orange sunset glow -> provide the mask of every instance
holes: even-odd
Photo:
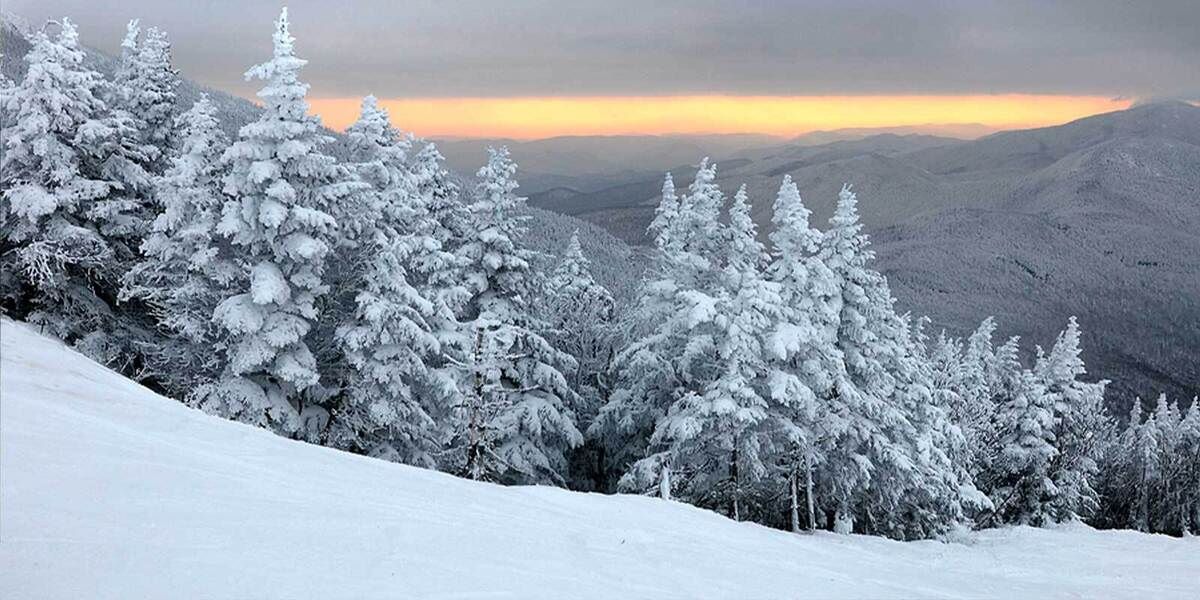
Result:
[[[1092,96],[1005,94],[1001,95],[815,96],[733,96],[410,98],[380,99],[398,127],[425,136],[503,137],[529,139],[565,135],[728,133],[757,133],[785,135],[849,127],[874,127],[956,123],[978,123],[1000,129],[1026,128],[1059,123],[1089,115],[1128,108],[1131,101]],[[341,130],[358,118],[359,98],[310,98],[313,111],[322,117],[326,125]]]

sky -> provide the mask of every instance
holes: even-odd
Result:
[[[294,1],[220,0],[7,0],[4,8],[33,22],[67,14],[79,23],[85,44],[115,52],[128,18],[169,31],[177,64],[187,77],[252,99],[258,85],[241,77],[247,68],[269,57],[271,23],[282,5],[288,3],[298,55],[311,61],[304,72],[314,109],[334,128],[353,120],[360,98],[370,92],[385,101],[398,125],[424,135],[536,137],[571,134],[750,132],[793,135],[816,129],[973,122],[1003,128],[1051,124],[1152,99],[1200,99],[1200,0],[1120,1],[1116,0],[796,1],[741,2],[732,0],[588,1],[518,0]]]

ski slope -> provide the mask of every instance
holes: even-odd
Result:
[[[152,393],[24,326],[4,319],[0,336],[0,594],[5,600],[103,598],[239,599],[510,598],[1092,598],[1196,598],[1200,591],[1200,538],[1180,539],[1129,532],[1099,532],[1078,524],[1050,530],[1014,528],[971,534],[959,543],[903,543],[863,536],[797,535],[733,521],[686,505],[645,497],[584,494],[549,488],[505,488],[355,456],[279,438],[264,431],[210,417]]]

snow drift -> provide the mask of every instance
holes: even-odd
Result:
[[[954,543],[926,542],[903,543],[863,536],[797,535],[730,520],[686,505],[649,498],[574,493],[552,488],[504,488],[293,442],[250,427],[213,418],[155,394],[22,325],[3,320],[0,351],[0,595],[7,599],[102,598],[564,598],[1037,597],[1195,597],[1200,569],[1200,539],[1095,530],[1078,524],[1049,530],[1014,528],[973,533]]]

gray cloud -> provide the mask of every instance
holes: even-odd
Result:
[[[1072,93],[1144,98],[1200,96],[1200,2],[1193,0],[943,1],[782,1],[739,2],[734,0],[562,2],[546,0],[430,0],[338,2],[297,0],[289,1],[299,54],[311,61],[305,75],[319,96],[432,96],[899,93]],[[255,87],[242,81],[241,73],[269,53],[269,26],[282,3],[247,0],[114,0],[9,0],[7,9],[32,21],[66,14],[78,20],[86,44],[114,51],[129,17],[166,29],[174,40],[177,63],[190,78],[249,96]]]

